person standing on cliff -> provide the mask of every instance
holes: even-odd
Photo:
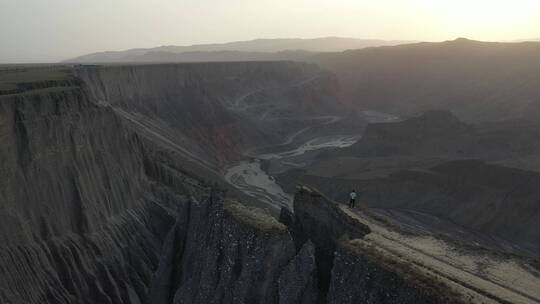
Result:
[[[349,195],[350,198],[349,203],[349,208],[351,208],[351,209],[355,207],[355,203],[357,195],[356,191],[354,190],[353,189]]]

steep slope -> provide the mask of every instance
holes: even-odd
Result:
[[[351,103],[362,109],[371,109],[398,115],[413,114],[417,112],[435,109],[443,109],[452,110],[460,118],[469,121],[486,121],[507,119],[531,115],[538,116],[539,110],[540,89],[537,85],[540,78],[540,43],[533,42],[515,43],[494,43],[473,41],[461,38],[456,40],[437,43],[424,43],[365,49],[333,54],[323,54],[313,60],[338,74],[345,98]]]
[[[147,173],[147,165],[153,163],[153,172],[164,172],[162,162],[152,160],[153,154],[143,146],[138,136],[125,128],[121,120],[111,110],[94,103],[80,82],[67,71],[50,70],[44,72],[63,75],[56,79],[36,82],[36,70],[10,72],[18,75],[10,75],[32,80],[34,85],[16,85],[18,94],[0,95],[0,168],[3,178],[0,184],[0,236],[2,240],[0,251],[0,302],[5,303],[139,303],[144,301],[153,273],[156,269],[163,239],[174,219],[175,209],[182,209],[189,196],[199,196],[206,192],[205,188],[181,172],[168,168],[169,179],[160,183]],[[168,188],[166,184],[173,185],[175,180],[184,180],[184,187]]]

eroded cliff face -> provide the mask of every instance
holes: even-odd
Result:
[[[332,74],[320,70],[316,65],[290,62],[238,62],[233,63],[212,63],[93,67],[77,68],[76,73],[87,85],[93,97],[101,103],[109,105],[119,114],[131,121],[141,130],[143,135],[158,141],[172,143],[183,148],[187,158],[195,158],[212,168],[221,166],[227,161],[238,159],[246,150],[269,145],[280,144],[284,137],[310,124],[308,118],[312,115],[327,115],[344,111],[337,101],[337,84]]]
[[[153,160],[154,153],[144,146],[136,134],[125,128],[120,118],[112,111],[93,102],[80,82],[71,76],[59,83],[52,81],[21,88],[22,92],[0,96],[0,169],[3,178],[0,184],[0,236],[2,243],[0,250],[0,303],[141,303],[146,299],[152,276],[158,265],[163,240],[174,221],[175,210],[186,203],[187,197],[201,195],[206,189],[181,172],[169,169],[169,179],[161,181],[153,178],[165,170],[163,164]],[[184,188],[171,188],[174,179],[183,181]]]
[[[466,302],[447,285],[437,278],[417,271],[407,263],[378,251],[372,244],[363,241],[371,232],[371,228],[352,215],[352,211],[347,211],[318,192],[307,187],[298,187],[295,197],[293,214],[284,209],[281,216],[281,220],[287,223],[291,233],[296,242],[297,246],[301,246],[300,254],[307,248],[314,247],[317,287],[318,303],[462,303]]]
[[[176,159],[177,154],[144,136],[120,113],[94,99],[87,86],[68,72],[58,82],[50,81],[15,86],[0,97],[1,170],[4,178],[0,184],[0,218],[2,246],[0,250],[0,303],[204,303],[211,300],[217,303],[259,302],[276,303],[280,297],[283,303],[293,303],[297,297],[309,297],[287,291],[289,285],[307,276],[294,265],[302,265],[305,258],[309,259],[309,250],[301,255],[304,259],[293,260],[296,254],[294,244],[285,227],[268,215],[261,216],[237,203],[230,204],[225,209],[223,194],[210,192],[205,184],[186,172],[199,169]],[[281,276],[286,285],[279,286]],[[310,282],[303,282],[307,290]],[[286,275],[281,272],[287,267]]]
[[[123,211],[129,206],[137,205],[142,190],[142,153],[131,153],[141,149],[136,137],[124,131],[118,118],[110,111],[91,103],[80,88],[69,88],[3,97],[0,106],[2,118],[2,170],[4,179],[1,185],[4,216],[0,234],[4,243],[15,243],[53,237],[66,231],[78,233],[92,232],[100,228],[106,218]],[[128,183],[131,187],[125,187],[124,183]]]
[[[0,95],[0,168],[4,178],[0,183],[0,238],[0,302],[7,303],[308,303],[344,303],[342,289],[352,289],[349,301],[357,301],[357,293],[378,294],[386,291],[375,282],[389,280],[406,280],[404,273],[390,267],[384,268],[384,274],[378,275],[383,266],[376,261],[366,266],[362,250],[350,251],[344,259],[343,246],[368,235],[371,230],[318,193],[307,188],[300,188],[295,199],[294,213],[284,210],[281,222],[262,211],[226,198],[223,191],[213,189],[189,172],[191,168],[177,157],[176,150],[165,147],[133,123],[133,112],[125,115],[117,109],[152,106],[134,101],[121,107],[95,99],[99,92],[108,92],[108,100],[123,88],[112,79],[103,83],[107,88],[90,93],[86,85],[70,73],[64,82],[48,82],[41,86],[15,88],[17,94]],[[397,303],[433,303],[412,284],[394,284],[391,291]],[[374,274],[378,281],[364,279],[362,285],[351,285],[351,269]],[[120,70],[112,73],[136,83],[138,73]],[[160,96],[165,96],[175,88],[175,83],[165,83]],[[147,90],[133,89],[141,95]]]
[[[174,303],[276,303],[278,294],[278,286],[277,281],[283,268],[295,254],[293,243],[284,226],[271,217],[262,215],[239,204],[229,203],[224,207],[223,202],[215,198],[211,198],[207,203],[196,207],[191,217],[192,223],[187,232],[186,247],[181,263],[180,282],[174,296]]]
[[[261,210],[244,206],[238,202],[225,200],[222,193],[214,193],[207,199],[199,203],[192,203],[185,220],[179,220],[167,239],[159,269],[153,282],[159,282],[149,295],[149,303],[357,303],[363,301],[373,303],[461,303],[465,301],[437,278],[418,272],[405,263],[392,259],[363,243],[362,238],[371,232],[369,228],[320,194],[308,188],[300,188],[295,199],[295,214],[283,210],[282,219],[287,225],[281,223]]]

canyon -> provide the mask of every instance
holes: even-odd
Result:
[[[427,303],[540,303],[538,178],[537,161],[540,139],[533,116],[513,114],[493,121],[468,121],[478,113],[436,110],[411,115],[409,111],[389,111],[386,104],[361,109],[352,104],[344,74],[323,64],[286,61],[147,64],[0,66],[0,239],[0,303]],[[360,208],[352,210],[343,204],[350,189],[360,189]]]

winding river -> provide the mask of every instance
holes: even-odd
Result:
[[[224,176],[225,180],[249,196],[256,198],[272,207],[279,208],[286,206],[290,208],[292,207],[293,196],[284,192],[282,188],[276,183],[274,178],[261,169],[260,159],[268,160],[271,159],[283,159],[298,156],[310,151],[333,147],[342,148],[350,146],[357,142],[361,136],[341,135],[333,135],[314,138],[309,140],[295,149],[274,153],[259,155],[252,159],[240,161],[229,166],[226,170]],[[364,111],[362,113],[369,123],[391,122],[400,119],[395,116],[373,111]],[[328,124],[328,120],[321,123]],[[289,137],[287,141],[293,142]],[[330,123],[337,120],[331,119]],[[292,136],[298,136],[297,132]],[[326,116],[321,118],[329,119]],[[304,129],[299,132],[304,132]]]

